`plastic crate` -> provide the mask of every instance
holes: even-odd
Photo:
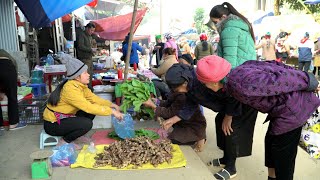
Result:
[[[39,124],[43,123],[43,114],[46,104],[47,99],[48,97],[47,96],[43,96],[43,97],[36,98],[26,99],[21,100],[18,105],[19,109],[19,118],[21,123],[34,124]]]

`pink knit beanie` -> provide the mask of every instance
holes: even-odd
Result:
[[[230,72],[231,68],[231,64],[226,60],[218,56],[214,55],[209,55],[211,56],[207,56],[199,60],[197,64],[196,73],[198,80],[202,82],[203,83],[214,82],[218,82],[221,80]]]

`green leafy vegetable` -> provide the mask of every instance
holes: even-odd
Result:
[[[120,89],[124,97],[124,99],[121,106],[120,107],[122,111],[126,113],[128,109],[132,106],[134,106],[134,111],[138,112],[142,111],[148,113],[152,119],[154,116],[154,112],[151,108],[143,107],[141,108],[143,102],[147,101],[150,97],[150,93],[149,86],[146,84],[138,80],[134,79],[130,80],[128,80],[124,82],[124,83],[120,85]]]

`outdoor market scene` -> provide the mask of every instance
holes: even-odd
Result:
[[[319,92],[320,70],[320,0],[203,0],[193,1],[173,0],[54,0],[50,1],[30,0],[2,0],[0,5],[0,179],[37,179],[72,180],[76,179],[145,180],[208,180],[212,179],[227,180],[319,180],[320,140]]]

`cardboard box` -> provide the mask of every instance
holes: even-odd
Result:
[[[44,73],[49,73],[62,72],[66,72],[66,66],[64,65],[51,65],[47,66],[44,66]]]

